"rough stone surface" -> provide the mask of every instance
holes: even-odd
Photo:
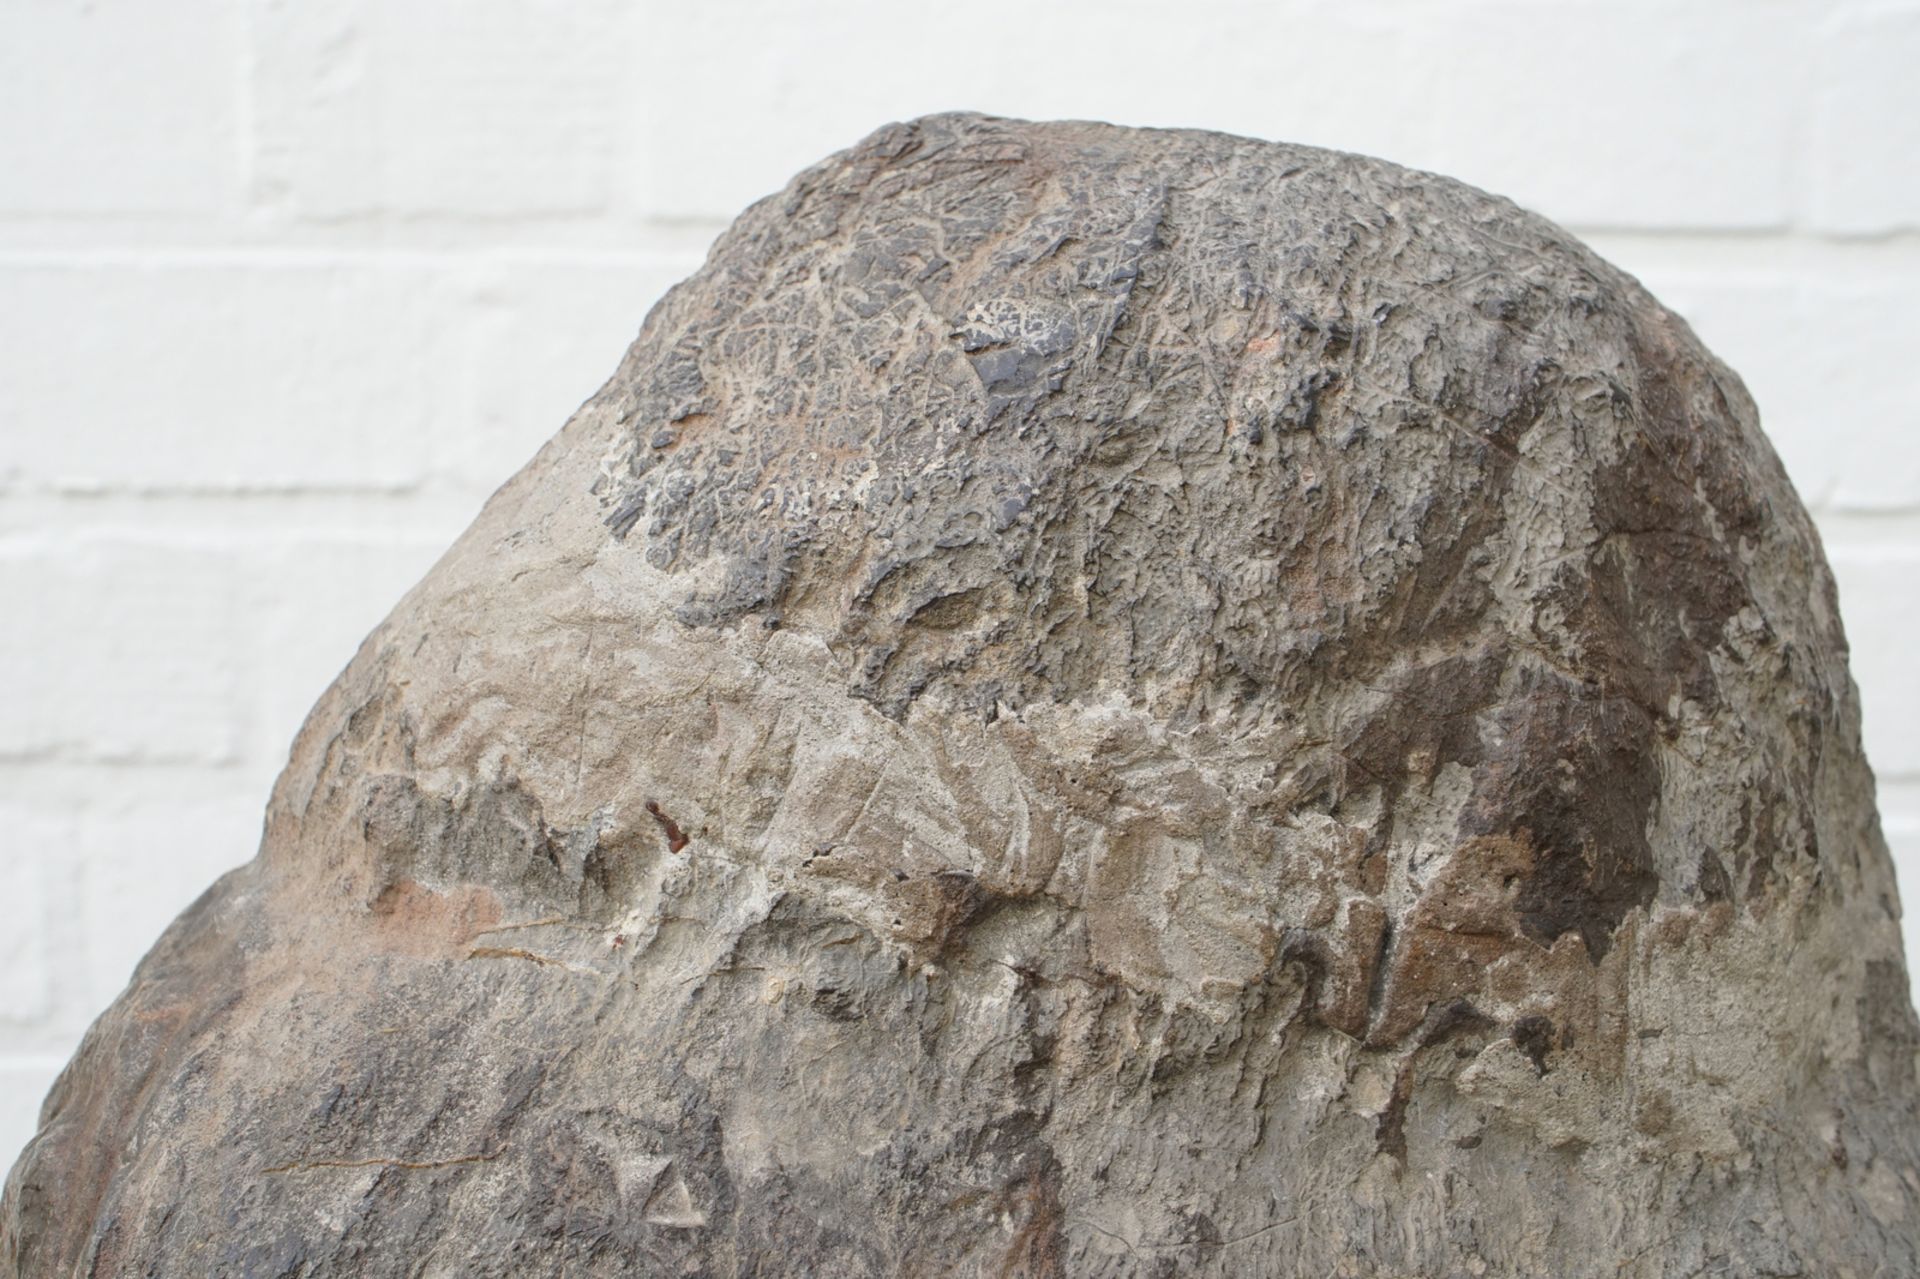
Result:
[[[620,368],[375,633],[308,719],[270,805],[262,850],[170,928],[58,1083],[0,1209],[0,1257],[14,1273],[323,1275],[1885,1275],[1920,1271],[1916,1027],[1832,587],[1818,544],[1737,380],[1639,286],[1541,219],[1449,180],[1351,156],[1214,135],[947,116],[884,129],[748,211],[650,318]]]

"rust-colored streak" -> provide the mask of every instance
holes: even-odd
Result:
[[[645,806],[647,812],[651,814],[661,826],[668,840],[668,848],[671,853],[679,853],[689,845],[690,839],[672,819],[667,816],[656,802],[649,800]]]

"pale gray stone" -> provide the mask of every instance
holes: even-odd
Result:
[[[1892,1275],[1920,1271],[1916,1027],[1832,584],[1817,540],[1736,377],[1636,283],[1539,218],[1455,182],[1368,159],[1209,134],[943,116],[884,129],[748,211],[653,313],[620,367],[365,644],[303,728],[271,803],[259,859],[222,880],[166,934],[60,1080],[0,1209],[4,1263],[17,1274],[480,1275]]]

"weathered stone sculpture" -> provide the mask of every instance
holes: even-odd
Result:
[[[1740,382],[1634,282],[1540,219],[1451,181],[1356,157],[1214,135],[945,116],[883,130],[750,210],[654,312],[618,371],[369,639],[306,724],[273,799],[259,859],[224,879],[167,933],[58,1083],[0,1211],[6,1263],[21,1275],[1877,1275],[1920,1271],[1916,1046],[1893,895],[1828,570]]]

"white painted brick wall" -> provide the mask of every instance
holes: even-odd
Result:
[[[619,0],[576,0],[570,3],[473,3],[469,0],[333,0],[326,4],[273,0],[251,7],[252,196],[264,210],[325,221],[436,216],[462,220],[598,214],[607,210],[613,175],[612,146],[623,116],[610,108],[630,72],[622,66]]]
[[[1372,152],[1512,195],[1569,225],[1675,305],[1742,374],[1825,537],[1840,583],[1889,840],[1913,897],[1920,882],[1920,667],[1909,656],[1920,613],[1920,100],[1920,0],[1187,0],[977,0],[959,9],[891,0],[330,0],[0,0],[0,1163],[25,1140],[51,1077],[168,919],[255,847],[265,795],[300,718],[366,632],[508,476],[606,376],[658,293],[691,270],[727,217],[885,120],[963,106],[1015,115],[1209,127]]]
[[[140,764],[222,766],[237,759],[244,702],[234,557],[219,550],[155,540],[102,539],[91,532],[64,532],[0,543],[0,663],[0,760],[21,769],[43,760],[71,761],[107,770]]]
[[[232,203],[238,126],[235,78],[245,59],[238,9],[223,0],[169,0],[165,5],[60,3],[49,0],[9,0],[0,6],[0,212],[8,216],[74,216],[122,221],[159,215],[216,216]]]

